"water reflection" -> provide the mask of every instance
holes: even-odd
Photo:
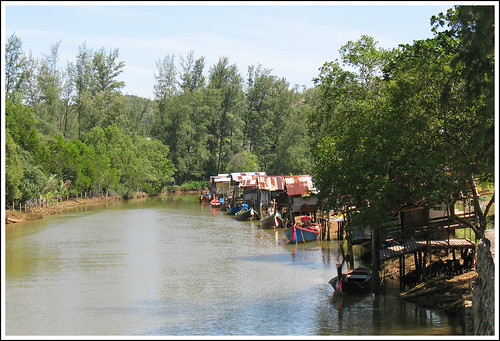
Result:
[[[461,335],[464,331],[458,322],[443,315],[400,300],[390,290],[386,296],[347,297],[335,298],[328,281],[337,274],[335,264],[342,260],[338,241],[318,241],[289,245],[281,230],[261,229],[259,221],[241,222],[208,205],[199,205],[196,196],[172,196],[127,201],[104,208],[88,209],[6,228],[6,334],[11,335],[307,335]],[[355,249],[355,265],[360,261]]]

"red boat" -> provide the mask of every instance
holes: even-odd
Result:
[[[210,201],[210,205],[215,208],[220,208],[221,206],[221,202],[217,197],[213,197],[215,198]]]

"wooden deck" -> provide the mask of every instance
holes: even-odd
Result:
[[[428,246],[426,240],[410,240],[405,242],[399,243],[385,247],[381,248],[379,251],[379,257],[380,261],[383,261],[394,258],[404,255],[413,253],[417,251],[425,251]],[[465,238],[466,239],[449,238],[451,239],[429,240],[431,250],[432,249],[452,249],[475,248],[475,243],[469,239]]]

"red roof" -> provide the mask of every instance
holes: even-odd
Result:
[[[276,191],[280,190],[284,190],[284,181],[283,176],[258,176],[257,178],[258,182],[258,186],[259,190]]]
[[[309,175],[295,175],[293,176],[284,176],[287,194],[290,196],[299,195],[309,194],[315,190],[314,186],[312,182],[312,177]]]

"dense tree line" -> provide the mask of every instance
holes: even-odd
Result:
[[[83,192],[110,193],[127,196],[139,191],[152,194],[161,192],[168,186],[186,184],[202,185],[211,175],[228,172],[249,171],[265,171],[270,174],[306,173],[310,171],[309,148],[310,133],[303,126],[314,104],[314,89],[291,88],[286,79],[277,77],[261,65],[248,67],[248,72],[245,79],[227,57],[221,57],[217,63],[206,70],[204,57],[195,58],[193,51],[176,63],[175,56],[169,55],[156,61],[154,100],[120,93],[125,84],[118,80],[125,67],[117,49],[90,50],[84,42],[78,49],[75,60],[62,68],[59,64],[59,41],[52,45],[48,54],[38,58],[24,52],[19,38],[13,33],[6,42],[5,92],[6,102],[6,201],[10,203],[25,202],[34,198],[72,195]]]
[[[366,36],[355,42],[350,41],[340,49],[342,63],[355,71],[346,71],[338,61],[325,63],[315,81],[318,104],[308,119],[314,136],[312,151],[314,155],[313,174],[325,207],[348,213],[354,224],[382,228],[385,222],[404,205],[425,205],[431,207],[443,207],[472,196],[472,204],[480,224],[464,222],[473,229],[479,238],[484,236],[488,214],[494,201],[493,194],[482,204],[481,189],[493,187],[495,175],[494,164],[494,107],[494,6],[457,6],[430,19],[434,38],[416,41],[391,50],[380,49],[373,38]]]
[[[486,226],[486,218],[494,200],[482,206],[479,189],[492,185],[494,177],[494,8],[490,6],[458,6],[431,19],[434,37],[387,50],[378,47],[375,38],[364,35],[357,41],[350,41],[340,48],[341,61],[327,62],[320,69],[313,89],[298,89],[259,64],[249,66],[245,76],[224,56],[207,69],[204,57],[194,57],[194,51],[179,57],[168,55],[156,61],[154,99],[122,95],[123,84],[118,78],[125,66],[119,59],[118,50],[92,50],[82,43],[73,62],[60,69],[58,62],[59,41],[50,47],[50,52],[40,60],[22,51],[22,41],[13,34],[6,43],[5,89],[6,93],[6,202],[22,202],[48,193],[92,191],[128,195],[137,191],[157,194],[169,185],[203,181],[218,173],[261,170],[271,174],[312,173],[324,208],[342,210],[354,206],[352,222],[379,226],[403,204],[447,205],[463,199],[466,193],[472,195],[480,224],[472,227],[481,237]]]

